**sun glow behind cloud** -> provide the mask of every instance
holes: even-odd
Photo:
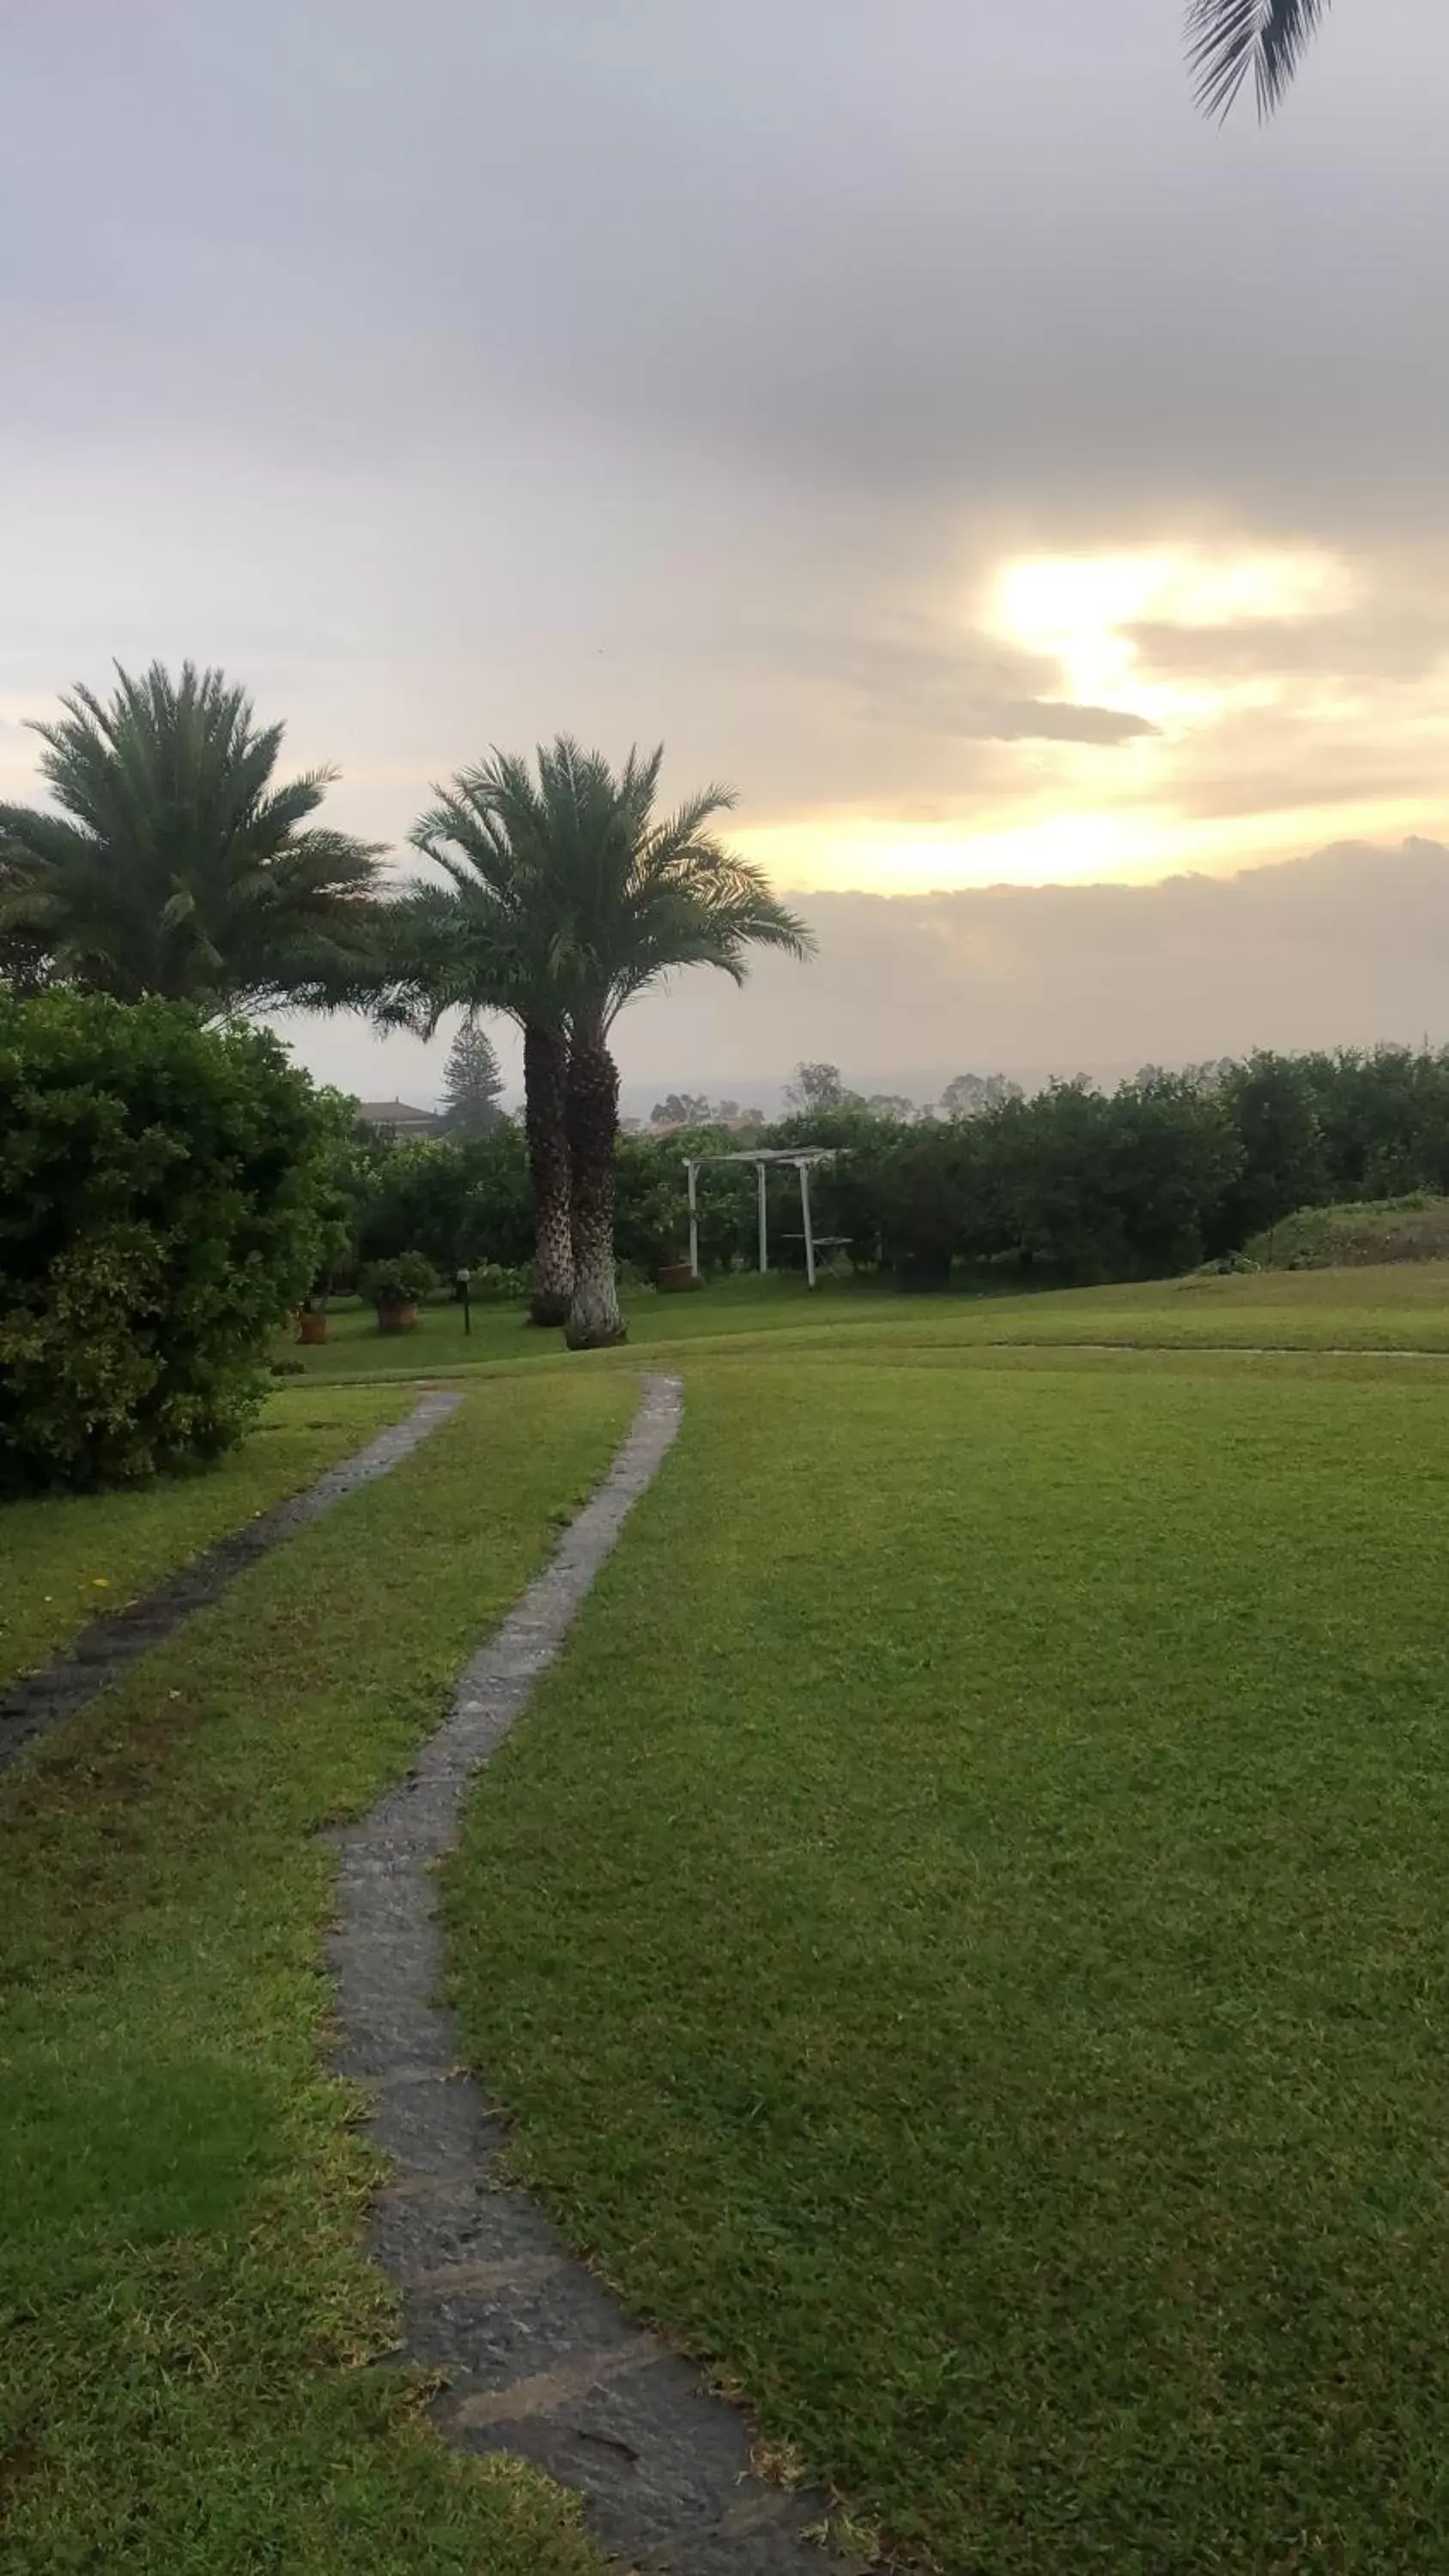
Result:
[[[1076,809],[1017,824],[965,831],[951,822],[906,828],[868,818],[758,828],[737,833],[738,844],[785,889],[912,894],[976,886],[1073,884],[1097,882],[1150,883],[1186,870],[1225,875],[1242,866],[1300,856],[1335,840],[1353,838],[1400,839],[1425,830],[1435,820],[1423,797],[1407,797],[1351,807],[1306,805],[1262,818],[1251,818],[1231,833],[1215,822],[1185,820],[1164,806],[1125,813]]]
[[[1065,694],[1082,702],[1119,705],[1160,725],[1209,714],[1234,694],[1208,684],[1194,689],[1153,683],[1144,676],[1133,629],[1145,624],[1203,631],[1251,622],[1293,620],[1341,613],[1352,603],[1353,584],[1347,568],[1332,554],[1321,552],[1225,555],[1194,547],[1086,556],[1031,556],[1009,562],[997,573],[988,598],[987,623],[1009,639],[1058,660]]]
[[[1043,729],[1008,739],[983,726],[940,726],[957,778],[912,798],[895,816],[861,800],[742,834],[750,852],[789,885],[909,892],[970,884],[1150,880],[1188,868],[1214,872],[1293,855],[1338,838],[1398,836],[1441,824],[1449,759],[1445,651],[1431,639],[1420,670],[1377,669],[1359,628],[1381,610],[1362,569],[1328,548],[1164,543],[1116,551],[1017,554],[988,565],[964,608],[936,618],[943,666],[986,645],[1024,658],[1046,677],[1036,701]],[[1114,714],[1142,720],[1129,739],[1090,739],[1086,722]],[[1061,722],[1074,715],[1083,721],[1076,737]]]

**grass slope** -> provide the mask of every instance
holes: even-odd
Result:
[[[472,2056],[518,2121],[515,2156],[635,2305],[744,2385],[770,2437],[833,2478],[911,2564],[965,2576],[1415,2576],[1449,2564],[1449,2068],[1448,1649],[1442,1608],[1449,1386],[1419,1375],[1189,1363],[901,1369],[848,1358],[829,1365],[690,1367],[685,1431],[537,1703],[475,1792],[449,1890],[454,1976]]]
[[[284,1392],[272,1397],[256,1430],[237,1451],[209,1470],[100,1495],[45,1497],[0,1507],[0,1684],[48,1660],[98,1613],[123,1607],[243,1522],[308,1485],[331,1464],[362,1446],[376,1431],[408,1411],[412,1398],[407,1388]]]
[[[359,2367],[390,2346],[390,2301],[357,2247],[374,2159],[349,2123],[353,2093],[323,2075],[318,2048],[327,1998],[319,1957],[333,1871],[318,1828],[363,1809],[403,1767],[479,1634],[515,1595],[615,1446],[635,1399],[623,1377],[482,1387],[416,1457],[255,1568],[0,1791],[0,2556],[7,2575],[330,2576],[582,2576],[598,2564],[565,2500],[516,2466],[477,2470],[443,2452],[422,2427],[401,2374]]]
[[[884,1350],[1119,1344],[1146,1347],[1449,1352],[1449,1261],[1405,1265],[1208,1277],[1010,1296],[905,1296],[871,1281],[828,1281],[813,1296],[794,1278],[732,1278],[685,1296],[635,1292],[624,1298],[631,1348],[650,1357],[746,1349],[763,1336],[823,1353],[874,1341]],[[471,1338],[464,1337],[460,1308],[425,1309],[413,1334],[380,1337],[372,1313],[352,1308],[330,1316],[328,1344],[296,1354],[316,1383],[399,1380],[472,1368],[560,1361],[563,1337],[528,1327],[518,1307],[477,1309]],[[619,1364],[598,1354],[586,1366]]]
[[[1252,1258],[1273,1267],[1385,1265],[1389,1263],[1432,1260],[1443,1264],[1449,1251],[1449,1198],[1422,1191],[1394,1199],[1304,1208],[1253,1239],[1246,1249]]]

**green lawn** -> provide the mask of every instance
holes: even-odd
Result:
[[[906,2562],[947,2576],[1421,2576],[1449,2565],[1449,1376],[1371,1363],[913,1353],[868,1335],[687,1360],[683,1435],[533,1709],[473,1795],[449,1898],[455,1985],[489,2087],[517,2115],[515,2157],[640,2313],[709,2357],[757,2408],[767,2437],[826,2475]],[[1328,1315],[1436,1327],[1443,1277],[1391,1309],[1369,1274],[1117,1293],[1056,1310],[1088,1318],[1252,1315],[1309,1339]]]
[[[363,2206],[378,2168],[350,2121],[355,2096],[322,2072],[327,1992],[319,1960],[333,1868],[318,1827],[365,1810],[437,1717],[475,1640],[527,1581],[616,1444],[635,1401],[629,1381],[599,1372],[475,1386],[465,1408],[412,1459],[262,1562],[0,1787],[0,2554],[6,2575],[283,2576],[584,2576],[599,2565],[568,2502],[517,2466],[470,2466],[435,2443],[401,2372],[370,2366],[392,2340],[390,2298],[358,2252]],[[257,1479],[256,1456],[187,1493],[221,1527],[241,1496],[280,1489],[317,1463],[293,1444],[285,1471]],[[372,1425],[379,1408],[344,1404],[317,1433],[295,1412],[292,1429],[330,1454]],[[112,1540],[81,1555],[117,1570],[125,1517],[88,1503],[73,1518]]]
[[[685,1430],[536,1707],[479,1784],[449,1888],[455,1980],[472,2056],[517,2120],[516,2156],[635,2307],[746,2390],[775,2452],[834,2482],[906,2566],[956,2576],[1415,2576],[1448,2564],[1449,2009],[1449,1639],[1442,1613],[1449,1369],[1369,1353],[1449,1350],[1449,1270],[1429,1265],[983,1300],[744,1280],[692,1297],[634,1299],[632,1354],[573,1359],[509,1311],[433,1310],[401,1345],[347,1315],[247,1449],[213,1477],[0,1515],[8,1669],[29,1662],[408,1408],[415,1379],[480,1363],[463,1413],[403,1467],[260,1565],[0,1787],[0,2554],[6,2574],[600,2576],[569,2504],[516,2466],[468,2466],[436,2445],[387,2353],[392,2309],[357,2247],[374,2164],[322,2062],[328,1821],[359,1812],[404,1765],[476,1640],[534,1570],[630,1418],[638,1356],[684,1370]]]
[[[54,1655],[96,1614],[124,1606],[248,1519],[311,1483],[326,1467],[365,1444],[375,1432],[410,1409],[409,1389],[379,1388],[282,1391],[270,1398],[259,1426],[240,1449],[208,1472],[163,1478],[146,1485],[98,1496],[66,1496],[0,1505],[0,1685]]]
[[[1449,1355],[1449,1263],[1427,1262],[1340,1270],[1217,1277],[1021,1295],[903,1295],[873,1281],[830,1280],[812,1295],[799,1278],[734,1278],[680,1296],[635,1291],[624,1298],[632,1348],[647,1354],[734,1348],[749,1341],[833,1351],[845,1334],[876,1341],[885,1349],[1122,1344],[1131,1346],[1418,1351]],[[425,1309],[413,1333],[379,1336],[372,1312],[347,1306],[329,1316],[329,1341],[319,1350],[287,1352],[304,1363],[308,1381],[342,1382],[409,1377],[561,1357],[562,1335],[529,1327],[519,1307],[479,1307],[465,1339],[461,1308],[448,1305]]]

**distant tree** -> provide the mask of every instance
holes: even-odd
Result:
[[[1243,1163],[1224,1199],[1221,1230],[1224,1248],[1234,1248],[1302,1207],[1323,1201],[1328,1194],[1329,1166],[1319,1102],[1312,1073],[1312,1061],[1261,1051],[1233,1069],[1218,1089],[1242,1141]]]
[[[689,1126],[709,1123],[714,1115],[708,1096],[671,1093],[662,1101],[655,1104],[651,1114],[652,1123],[658,1126]]]
[[[1317,1106],[1325,1157],[1323,1197],[1335,1201],[1375,1198],[1419,1187],[1449,1188],[1449,1056],[1385,1044],[1367,1052],[1343,1049],[1332,1056],[1310,1056],[1291,1060],[1310,1084]]]
[[[858,1095],[847,1090],[843,1084],[838,1066],[824,1061],[798,1063],[792,1082],[786,1088],[786,1100],[792,1110],[810,1112],[860,1105]]]
[[[1121,1085],[1107,1106],[1109,1130],[1104,1164],[1105,1198],[1117,1221],[1127,1269],[1148,1276],[1189,1268],[1202,1259],[1218,1208],[1242,1172],[1246,1154],[1230,1105],[1222,1089],[1206,1090],[1190,1076],[1158,1071],[1140,1075],[1135,1082]]]
[[[503,1123],[504,1113],[499,1103],[504,1084],[495,1050],[480,1022],[471,1016],[460,1027],[449,1052],[443,1082],[445,1132],[454,1137],[484,1136]]]
[[[878,1116],[904,1121],[912,1119],[916,1113],[914,1103],[904,1095],[879,1094],[869,1096],[865,1105]]]
[[[984,1075],[964,1072],[946,1085],[941,1095],[940,1107],[949,1117],[958,1118],[980,1115],[1000,1107],[1009,1100],[1020,1100],[1023,1096],[1021,1086],[999,1073]]]

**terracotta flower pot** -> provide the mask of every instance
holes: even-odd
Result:
[[[327,1316],[322,1312],[305,1309],[298,1314],[298,1339],[303,1346],[319,1346],[325,1344],[327,1337]]]
[[[412,1329],[416,1325],[418,1311],[416,1301],[401,1301],[377,1307],[378,1328],[381,1333],[388,1334],[401,1333]]]

